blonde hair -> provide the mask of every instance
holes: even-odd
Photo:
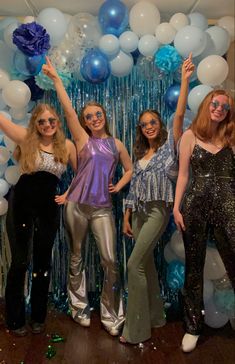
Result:
[[[16,150],[14,154],[15,158],[20,163],[21,169],[23,173],[31,173],[36,171],[36,160],[39,155],[41,135],[37,128],[36,121],[42,112],[49,111],[57,120],[58,124],[56,132],[53,136],[53,148],[54,160],[63,164],[67,164],[68,160],[68,152],[66,148],[65,139],[66,139],[62,129],[62,126],[58,116],[54,108],[47,104],[38,104],[35,108],[32,114],[27,130],[26,138],[21,145],[17,146]]]
[[[196,116],[192,123],[190,128],[196,136],[198,138],[203,141],[207,141],[212,139],[213,134],[213,130],[211,126],[213,122],[210,116],[210,104],[214,97],[219,95],[223,95],[227,96],[230,108],[227,113],[223,121],[218,124],[217,133],[217,138],[223,146],[231,146],[235,145],[235,131],[234,108],[234,101],[230,94],[226,91],[221,89],[222,90],[214,90],[209,93],[204,99],[200,105]]]

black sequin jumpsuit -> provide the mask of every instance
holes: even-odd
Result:
[[[203,321],[202,311],[203,307],[203,272],[205,260],[208,229],[212,228],[215,236],[217,248],[222,259],[226,270],[233,286],[235,289],[235,156],[232,149],[228,147],[224,148],[215,154],[208,151],[196,143],[191,157],[192,177],[192,181],[183,201],[182,212],[186,228],[183,234],[186,258],[185,271],[184,300],[184,319],[187,332],[193,335],[199,335],[202,329]]]

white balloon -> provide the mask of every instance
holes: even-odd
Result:
[[[202,60],[207,57],[207,56],[216,54],[216,50],[215,45],[209,33],[205,32],[206,40],[206,46],[204,50],[199,56],[195,57],[194,56],[193,62],[195,62],[194,64],[198,65],[200,62]]]
[[[4,213],[5,215],[8,209],[8,204],[7,200],[3,197],[0,197],[0,216],[4,215]]]
[[[176,254],[175,254],[171,248],[170,243],[168,243],[165,245],[164,252],[164,257],[167,263],[169,263],[174,260],[178,260],[178,258]]]
[[[1,111],[5,109],[7,106],[3,99],[2,94],[1,92],[0,94],[0,109]]]
[[[207,85],[199,85],[195,87],[189,92],[188,98],[188,102],[189,108],[194,112],[192,113],[196,114],[200,105],[203,100],[207,95],[207,94],[213,90],[213,88]]]
[[[16,143],[9,138],[8,136],[4,135],[3,139],[4,141],[4,143],[6,147],[9,152],[13,152],[14,151],[16,147]]]
[[[189,14],[188,15],[190,21],[190,25],[192,25],[199,28],[203,30],[206,30],[208,27],[208,21],[206,17],[202,14],[198,12],[194,12]]]
[[[127,53],[132,52],[136,50],[138,46],[139,38],[136,33],[135,33],[131,31],[125,31],[120,35],[119,40],[120,46],[123,51]]]
[[[177,30],[179,30],[184,27],[188,25],[189,25],[189,20],[188,16],[183,13],[175,13],[170,19],[169,23]]]
[[[0,67],[0,89],[3,89],[10,80],[10,77],[8,73],[2,69]]]
[[[7,148],[3,146],[0,146],[0,164],[4,164],[7,163],[10,157],[10,154]]]
[[[111,34],[106,34],[102,36],[99,41],[99,49],[109,57],[114,58],[112,57],[116,57],[119,52],[120,48],[119,44],[119,40],[115,35]]]
[[[19,166],[17,165],[13,165],[8,167],[5,172],[5,178],[8,183],[12,185],[15,185],[18,181],[20,177],[20,173]]]
[[[222,260],[219,254],[217,249],[211,247],[207,247],[206,254],[205,264],[204,269],[204,278],[207,279],[215,280],[219,279],[225,275],[226,271]]]
[[[235,38],[235,18],[231,16],[225,16],[221,18],[220,18],[217,23],[218,25],[219,26],[225,29],[229,34],[232,42]]]
[[[160,43],[165,44],[171,44],[174,39],[176,34],[176,30],[170,23],[164,22],[157,26],[155,33],[156,37]]]
[[[120,77],[127,76],[131,72],[133,65],[133,58],[131,55],[127,54],[122,51],[120,51],[118,55],[110,62],[111,68],[111,73],[115,76]]]
[[[19,108],[15,108],[11,107],[9,111],[13,119],[18,120],[22,120],[26,117],[27,111],[27,107]]]
[[[4,88],[2,92],[3,100],[4,98],[5,103],[11,107],[16,108],[20,108],[25,107],[28,103],[31,97],[31,92],[29,88],[24,82],[17,80],[13,80],[9,82],[8,82],[6,86]]]
[[[148,56],[153,56],[159,47],[160,44],[156,37],[150,34],[149,35],[145,35],[141,37],[138,43],[138,49],[141,54],[147,57]]]
[[[217,308],[212,299],[205,303],[205,323],[209,326],[213,328],[219,328],[223,326],[227,323],[229,318],[228,317],[226,314],[219,312]]]
[[[129,15],[129,23],[131,30],[137,34],[138,36],[142,36],[148,34],[155,34],[155,30],[158,25],[160,22],[160,14],[158,8],[152,3],[145,1],[141,1],[137,3],[131,8]]]
[[[176,35],[174,41],[174,46],[181,56],[186,57],[192,52],[193,56],[193,57],[197,56],[201,53],[202,53],[205,48],[206,44],[206,39],[205,32],[198,28],[194,26],[189,25],[182,28],[176,33]]]
[[[211,280],[204,279],[203,288],[203,298],[204,304],[209,301],[212,297],[214,292],[214,286]]]
[[[8,193],[9,189],[9,185],[5,179],[1,178],[0,179],[0,197],[2,197],[6,195]]]
[[[206,31],[210,36],[215,46],[215,53],[213,53],[221,56],[224,55],[227,51],[229,47],[230,43],[230,37],[228,31],[221,27],[217,26],[213,26],[206,30]]]
[[[6,163],[4,164],[0,164],[0,177],[1,179],[4,175],[6,168],[7,170],[8,164]],[[1,140],[1,134],[0,136],[0,142]]]
[[[197,74],[198,78],[202,84],[213,86],[219,85],[224,82],[227,77],[229,70],[228,64],[224,58],[218,55],[210,55],[204,59],[200,62],[197,68]]]
[[[8,46],[9,47],[13,50],[17,50],[17,48],[15,44],[14,44],[12,39],[13,37],[13,33],[16,28],[18,28],[18,23],[14,23],[16,22],[10,24],[4,29],[3,36],[5,42]]]
[[[5,117],[10,120],[12,120],[12,118],[10,114],[8,112],[1,110],[0,113]]]
[[[50,36],[50,41],[51,45],[58,45],[62,40],[64,36],[67,29],[67,24],[63,13],[59,10],[55,8],[45,8],[39,12],[37,19],[37,22],[45,28],[47,32]]]
[[[185,259],[185,253],[184,244],[181,232],[180,233],[177,229],[172,235],[170,240],[170,244],[171,248],[175,254],[179,257],[183,259]]]

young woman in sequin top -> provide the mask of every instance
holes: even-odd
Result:
[[[110,135],[105,109],[97,102],[88,102],[81,111],[81,117],[79,121],[76,113],[56,71],[47,58],[47,64],[43,66],[44,73],[52,79],[66,116],[67,123],[77,148],[78,164],[78,171],[71,185],[65,207],[65,218],[69,239],[71,252],[69,286],[68,284],[69,303],[73,320],[83,326],[90,327],[90,308],[87,293],[87,282],[84,251],[88,230],[90,226],[97,244],[104,273],[104,279],[100,302],[100,313],[103,326],[109,334],[114,336],[118,335],[123,324],[124,319],[123,302],[119,270],[117,262],[116,245],[116,232],[112,210],[111,194],[119,191],[130,181],[132,173],[132,163],[127,151],[122,142]],[[113,186],[113,177],[118,161],[122,164],[124,171],[122,178]]]
[[[231,96],[224,90],[214,90],[205,97],[191,126],[184,134],[180,143],[179,172],[177,183],[174,210],[175,223],[183,235],[186,259],[185,264],[184,307],[184,318],[186,330],[182,343],[182,350],[187,353],[195,348],[203,326],[203,274],[205,259],[208,228],[213,228],[218,250],[220,254],[234,289],[235,287],[235,167],[235,133],[234,102]],[[192,171],[192,177],[190,185],[185,193],[188,184],[190,166]]]
[[[6,324],[12,333],[18,336],[23,336],[27,334],[25,314],[25,308],[24,285],[26,272],[32,259],[32,284],[30,296],[31,312],[31,328],[33,333],[37,334],[44,330],[47,307],[47,301],[50,278],[50,269],[52,248],[59,224],[59,207],[55,200],[60,199],[56,194],[59,180],[69,161],[76,171],[76,150],[74,144],[64,136],[59,118],[54,109],[46,104],[39,104],[34,110],[27,128],[17,125],[0,113],[0,128],[17,146],[14,156],[19,163],[21,175],[16,185],[11,187],[7,217],[7,231],[9,239],[12,259],[8,274],[5,294],[6,306]]]
[[[126,320],[120,342],[134,344],[148,340],[151,336],[151,328],[163,326],[165,322],[165,318],[153,253],[156,242],[160,239],[168,223],[174,195],[174,187],[169,175],[170,171],[176,160],[176,145],[183,132],[183,120],[187,99],[189,79],[194,70],[191,56],[182,65],[182,83],[177,107],[173,123],[173,130],[170,130],[168,136],[158,112],[154,110],[146,110],[140,115],[138,124],[134,151],[136,159],[129,193],[127,197],[123,231],[127,235],[135,238],[135,244],[128,262],[128,300]]]

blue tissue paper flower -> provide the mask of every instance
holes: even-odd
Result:
[[[165,45],[160,48],[157,51],[154,56],[154,60],[155,66],[164,71],[169,73],[173,72],[179,67],[182,62],[182,58],[174,47],[169,45]]]

